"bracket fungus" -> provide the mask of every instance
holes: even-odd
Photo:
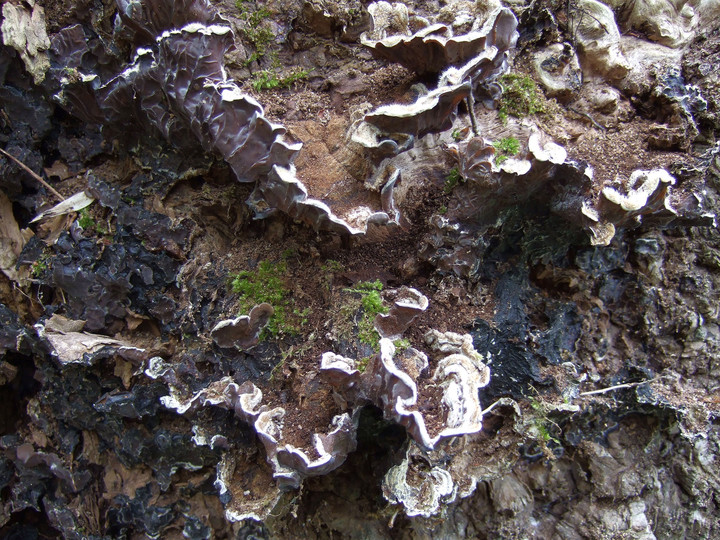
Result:
[[[582,73],[577,56],[572,46],[567,43],[555,43],[538,52],[533,62],[535,73],[545,89],[545,93],[550,97],[556,97],[560,100],[565,101],[571,100],[573,96],[582,86]]]
[[[572,6],[569,20],[572,34],[576,37],[578,50],[580,54],[581,65],[586,76],[590,78],[594,76],[603,76],[613,80],[619,80],[625,77],[630,69],[630,65],[624,55],[620,46],[621,37],[612,9],[606,5],[596,0],[580,0]]]
[[[190,23],[212,24],[224,22],[207,0],[176,0],[171,2],[165,1],[141,0],[116,0],[120,21],[119,30],[133,33],[135,45],[149,44],[155,41],[156,37],[164,31],[184,26]]]
[[[366,206],[352,207],[342,216],[336,215],[330,207],[322,201],[309,197],[307,189],[296,176],[294,167],[285,167],[275,166],[265,179],[259,182],[248,202],[259,217],[265,217],[278,209],[295,219],[299,220],[316,229],[334,232],[343,235],[364,235],[370,225],[399,225],[400,216],[393,199],[393,190],[399,178],[399,173],[384,184],[381,196],[381,209],[374,210]]]
[[[365,115],[365,121],[386,133],[401,133],[410,134],[416,137],[432,132],[441,131],[448,128],[450,115],[454,112],[460,102],[470,95],[471,88],[469,82],[450,86],[443,86],[419,97],[412,105],[389,105],[380,107]]]
[[[641,224],[642,216],[664,210],[676,217],[677,213],[671,205],[668,195],[668,189],[675,184],[675,180],[665,169],[657,169],[648,171],[638,170],[632,173],[626,184],[619,183],[604,187],[601,192],[598,202],[593,207],[589,202],[584,205],[582,210],[592,234],[591,242],[595,245],[608,245],[614,236],[617,226],[629,226]]]
[[[220,321],[215,325],[211,331],[211,337],[219,347],[227,348],[232,347],[236,347],[240,349],[247,349],[257,344],[260,334],[275,311],[270,304],[262,303],[252,308],[249,314],[238,317],[234,319]]]
[[[382,1],[371,3],[368,7],[368,12],[371,18],[371,28],[367,35],[373,39],[384,39],[390,34],[409,34],[410,30],[409,12],[406,4],[401,2],[396,2],[392,3],[382,0]]]
[[[478,225],[485,225],[494,221],[501,210],[515,204],[521,203],[539,196],[554,210],[571,218],[573,214],[579,218],[581,202],[588,193],[591,185],[592,169],[586,165],[568,160],[566,150],[555,143],[543,139],[538,132],[531,131],[523,145],[525,150],[499,163],[496,150],[490,142],[479,136],[449,147],[458,160],[458,172],[467,181],[456,189],[457,194],[448,206],[448,218],[471,222]]]
[[[665,169],[633,171],[627,180],[603,183],[599,193],[593,192],[594,172],[590,165],[568,159],[566,150],[561,146],[544,138],[538,131],[533,129],[524,135],[520,153],[499,162],[496,148],[479,135],[448,147],[458,162],[458,173],[465,181],[454,189],[445,214],[432,216],[434,232],[426,238],[424,257],[442,269],[463,276],[473,276],[478,264],[478,250],[483,247],[482,232],[495,223],[504,211],[513,206],[532,203],[578,227],[586,227],[593,245],[608,245],[614,236],[617,228],[637,226],[644,217],[652,216],[653,222],[667,224],[677,222],[713,224],[714,214],[705,212],[701,195],[671,194],[669,189],[676,181]],[[672,203],[673,198],[683,201],[681,205]]]
[[[403,287],[396,291],[396,296],[393,301],[393,305],[387,314],[378,314],[375,319],[374,324],[376,329],[381,337],[392,340],[399,339],[417,317],[429,307],[429,301],[425,296],[415,289],[407,287]]]
[[[420,457],[417,461],[411,461],[409,447],[404,458],[401,463],[390,468],[383,479],[383,494],[390,503],[403,505],[407,517],[420,516],[427,518],[437,514],[442,505],[451,504],[456,497],[456,489],[451,474],[445,469],[439,466],[430,464]]]
[[[717,7],[710,3],[684,1],[675,3],[664,0],[659,1],[645,0],[640,0],[635,2],[622,2],[618,5],[623,11],[627,10],[626,24],[635,29],[645,32],[650,39],[668,47],[680,48],[691,42],[697,31],[700,17],[712,16],[713,11],[717,14]]]
[[[190,395],[183,395],[171,366],[158,357],[151,359],[145,373],[152,379],[163,378],[168,384],[171,394],[160,399],[164,406],[181,414],[209,405],[221,407],[235,412],[236,416],[253,427],[265,449],[267,460],[273,470],[273,476],[281,489],[297,489],[304,479],[311,476],[323,475],[340,466],[355,446],[356,417],[347,413],[334,416],[325,433],[312,433],[310,444],[300,447],[285,441],[284,433],[287,427],[284,419],[287,413],[283,407],[272,408],[262,404],[263,392],[249,380],[239,384],[230,377],[225,377]]]
[[[433,374],[423,391],[429,391],[433,396],[432,413],[423,413],[419,408],[419,391],[417,381],[420,374],[428,368],[428,356],[424,353],[411,347],[398,356],[393,341],[383,338],[379,341],[380,351],[370,359],[361,373],[358,361],[332,353],[324,353],[321,362],[321,371],[336,391],[347,401],[355,404],[372,403],[381,408],[387,418],[397,422],[405,427],[412,438],[424,447],[431,450],[442,439],[478,432],[482,427],[482,410],[477,391],[489,383],[490,371],[472,346],[472,338],[468,335],[430,331],[425,338],[431,352],[440,358]],[[436,424],[430,425],[429,416],[436,418]]]
[[[471,97],[475,84],[490,81],[505,70],[508,51],[514,46],[517,39],[517,21],[510,10],[503,8],[495,11],[489,18],[482,30],[477,33],[474,49],[461,55],[450,42],[446,43],[435,40],[428,41],[446,52],[437,58],[435,67],[427,69],[404,60],[402,52],[408,44],[400,38],[391,40],[393,47],[398,46],[401,57],[392,59],[419,73],[440,73],[437,89],[428,92],[421,92],[413,103],[381,106],[365,115],[364,121],[354,126],[351,138],[367,148],[378,148],[385,146],[398,153],[407,149],[417,137],[447,129],[451,121],[451,116],[461,101]],[[433,58],[430,51],[426,51],[422,49],[414,52],[421,61],[426,62]],[[383,41],[371,47],[374,53],[381,45]],[[398,140],[398,134],[406,135]],[[368,46],[372,42],[363,41]]]
[[[452,31],[448,26],[441,24],[429,25],[411,35],[405,35],[406,28],[399,28],[401,33],[387,36],[387,9],[380,9],[388,2],[379,2],[371,5],[368,9],[372,17],[374,30],[361,36],[361,43],[370,49],[373,55],[377,58],[399,63],[420,75],[427,74],[437,74],[450,66],[464,63],[488,50],[495,50],[500,57],[514,44],[517,21],[511,11],[506,8],[498,9],[491,13],[481,29],[459,36],[452,36]],[[406,8],[404,18],[408,20]],[[402,18],[396,15],[395,20]],[[375,36],[382,36],[378,40]]]
[[[159,135],[180,148],[202,147],[223,157],[240,182],[256,182],[256,188],[248,202],[259,218],[279,210],[319,230],[327,230],[344,235],[365,234],[369,225],[396,225],[399,218],[391,193],[383,195],[376,208],[358,206],[338,215],[323,201],[309,196],[307,188],[296,176],[293,161],[303,145],[284,139],[285,128],[268,121],[259,103],[228,78],[224,66],[224,55],[233,44],[231,29],[216,17],[202,14],[207,4],[199,2],[189,11],[190,17],[175,17],[167,8],[126,6],[123,22],[141,35],[163,30],[153,41],[137,49],[133,61],[118,74],[103,83],[94,75],[85,77],[80,60],[89,50],[77,25],[53,37],[56,62],[71,62],[60,69],[54,67],[57,100],[72,112],[87,121],[103,123],[108,133],[117,134],[137,133],[137,128]],[[144,14],[141,22],[132,23],[129,14]],[[64,75],[66,68],[79,74],[70,80]],[[391,192],[395,182],[388,182],[385,187]],[[185,25],[176,29],[172,25],[181,23]],[[462,97],[455,98],[454,106]]]

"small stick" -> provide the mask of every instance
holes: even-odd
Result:
[[[0,153],[1,153],[15,162],[19,166],[45,187],[62,202],[66,199],[56,190],[51,186],[41,177],[33,171],[18,159],[4,150],[0,148]]]
[[[607,128],[596,121],[587,113],[582,112],[572,107],[568,107],[568,110],[582,116],[586,117],[593,125],[602,130],[606,132]]]
[[[466,99],[466,103],[471,123],[472,130],[474,135],[478,137],[479,133],[477,123],[474,111],[474,99],[472,89]]]
[[[484,415],[488,413],[493,410],[498,403],[500,403],[500,400],[496,400],[495,402],[488,407],[486,409],[482,410],[482,414]]]
[[[606,393],[614,390],[621,389],[630,388],[640,386],[644,384],[648,384],[655,381],[660,378],[655,378],[649,380],[633,383],[626,383],[613,386],[602,389],[580,393],[578,396],[586,396]]]

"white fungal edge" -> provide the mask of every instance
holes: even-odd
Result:
[[[452,354],[443,359],[439,364],[433,377],[433,381],[446,374],[460,374],[461,370],[457,367],[453,368],[449,365],[455,363],[461,365],[466,377],[459,376],[462,382],[461,386],[464,390],[461,397],[458,392],[451,398],[464,400],[462,410],[466,411],[465,418],[452,427],[444,428],[436,437],[430,438],[422,413],[411,409],[417,406],[418,394],[417,385],[408,374],[398,368],[393,361],[395,347],[390,339],[382,338],[380,342],[380,359],[387,372],[396,377],[406,386],[410,393],[407,397],[397,396],[392,406],[397,420],[402,423],[402,419],[407,419],[411,424],[408,429],[415,429],[420,444],[432,450],[441,439],[450,437],[470,434],[479,432],[482,428],[482,410],[477,393],[477,389],[487,384],[487,382],[473,386],[467,381],[472,380],[472,371],[463,363],[472,361],[463,354]],[[440,385],[445,386],[442,399],[447,404],[451,403],[446,397],[448,383],[441,381]],[[476,408],[474,412],[468,410],[468,399],[472,400],[475,395],[475,403],[469,403]],[[394,386],[385,390],[391,390]]]
[[[448,94],[453,94],[464,87],[469,88],[469,83],[463,83],[462,82],[449,86],[442,86],[426,94],[421,96],[412,104],[393,104],[381,106],[367,114],[366,117],[379,116],[391,116],[399,119],[415,117],[432,110],[438,105],[443,97]]]
[[[289,444],[281,444],[283,435],[285,409],[278,407],[271,409],[260,407],[262,393],[252,382],[247,382],[239,389],[237,402],[240,412],[236,406],[236,414],[252,425],[265,448],[267,453],[267,458],[273,469],[273,477],[277,479],[284,479],[296,485],[306,476],[315,470],[323,467],[339,457],[344,461],[345,457],[326,451],[319,433],[312,434],[313,445],[320,457],[314,460],[310,458],[304,450]],[[334,428],[323,436],[330,437],[351,426],[353,421],[347,412],[333,417],[332,423]],[[278,461],[278,453],[284,452],[297,456],[303,464],[303,470],[298,470],[282,464]]]
[[[375,330],[380,334],[382,338],[392,339],[399,339],[403,332],[409,327],[413,320],[428,308],[429,304],[428,298],[416,289],[408,287],[401,287],[398,291],[398,298],[394,299],[394,304],[390,309],[389,314],[378,314],[374,326]],[[383,331],[378,327],[377,320],[382,321],[395,316],[397,311],[407,310],[408,309],[416,311],[412,316],[408,317],[405,327],[399,334],[393,335],[385,335]]]
[[[509,12],[508,8],[497,8],[488,15],[487,19],[480,30],[475,30],[459,36],[444,37],[436,34],[442,31],[450,31],[449,27],[440,23],[436,23],[426,27],[410,35],[397,34],[380,39],[375,40],[367,38],[367,33],[363,33],[360,38],[362,45],[373,49],[380,45],[390,49],[401,44],[407,45],[414,40],[421,39],[423,43],[436,43],[444,49],[448,49],[448,44],[469,44],[475,41],[486,40],[491,33],[495,28],[498,17],[505,12]],[[458,61],[458,59],[448,58],[448,63],[453,63]],[[372,17],[373,13],[370,8],[374,8],[375,4],[371,4],[368,9]],[[482,44],[487,48],[488,46],[486,42]]]
[[[636,170],[632,172],[628,182],[628,191],[627,195],[623,194],[611,186],[603,188],[602,194],[608,201],[617,205],[625,211],[630,212],[638,211],[647,205],[649,199],[658,189],[662,184],[670,186],[675,184],[675,179],[669,172],[664,169],[655,169],[651,170]],[[676,213],[666,200],[665,207],[674,213]]]
[[[430,486],[430,494],[416,486],[411,486],[407,481],[407,474],[409,466],[409,447],[406,455],[401,463],[390,468],[383,479],[384,495],[388,501],[402,504],[408,517],[420,516],[427,518],[439,512],[441,500],[449,497],[448,504],[455,500],[456,490],[451,474],[441,467],[435,466],[423,476],[423,483],[427,482]]]
[[[295,208],[299,207],[297,218],[301,220],[303,213],[302,207],[316,210],[324,217],[331,226],[331,230],[336,229],[354,236],[367,234],[368,223],[393,223],[386,212],[374,212],[369,214],[361,227],[354,227],[346,221],[334,214],[328,205],[319,200],[308,197],[307,189],[296,176],[294,165],[289,168],[274,165],[270,176],[288,192],[292,192],[293,185],[300,191],[299,195],[285,201],[286,207],[278,209],[289,214]],[[273,189],[270,185],[264,189]]]

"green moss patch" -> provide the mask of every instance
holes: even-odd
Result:
[[[498,112],[500,118],[503,122],[507,122],[508,116],[512,116],[520,118],[539,113],[545,111],[544,101],[540,93],[534,80],[527,75],[511,74],[501,76],[500,81],[503,91]]]

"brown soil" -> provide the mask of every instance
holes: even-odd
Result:
[[[445,423],[446,412],[446,408],[442,403],[443,391],[440,387],[426,379],[418,381],[418,399],[417,410],[422,413],[426,428],[430,437],[434,438],[447,427]]]
[[[648,149],[647,135],[652,122],[637,117],[630,122],[619,124],[619,129],[603,131],[596,128],[588,128],[576,139],[566,145],[570,159],[588,162],[594,168],[594,186],[600,186],[614,180],[627,180],[636,169],[669,168],[672,164],[689,161],[686,154],[652,150]]]
[[[311,461],[321,457],[314,446],[314,434],[327,434],[333,430],[332,421],[335,416],[342,413],[333,399],[330,390],[325,388],[308,396],[302,393],[294,400],[284,406],[286,414],[283,420],[283,425],[281,445],[287,444],[303,450]],[[268,401],[283,401],[275,392],[268,396]]]

